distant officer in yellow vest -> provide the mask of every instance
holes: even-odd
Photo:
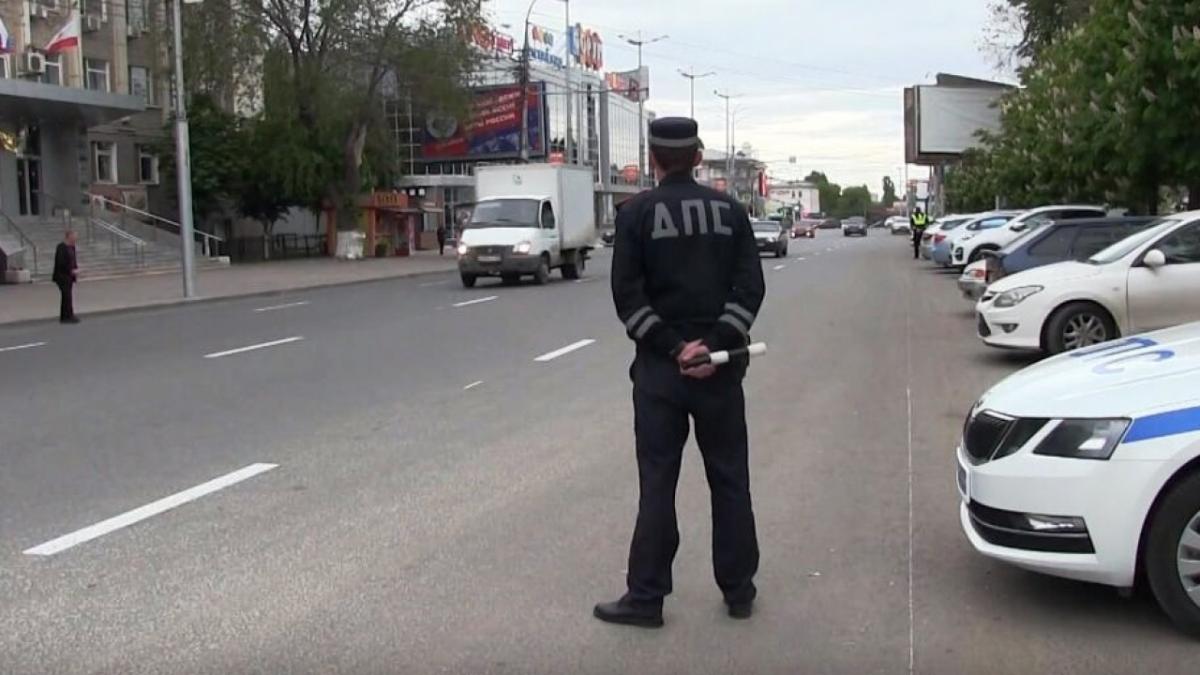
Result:
[[[919,259],[920,240],[929,223],[928,215],[924,213],[920,207],[916,207],[910,218],[910,227],[912,234],[912,239],[914,259]]]

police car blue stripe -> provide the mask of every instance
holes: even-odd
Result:
[[[1125,437],[1124,443],[1130,443],[1186,433],[1200,431],[1200,407],[1194,407],[1149,416],[1136,419]]]

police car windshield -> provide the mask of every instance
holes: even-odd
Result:
[[[771,232],[777,233],[780,229],[780,223],[769,221],[755,221],[752,225],[755,232],[773,233]]]
[[[1173,219],[1163,219],[1153,223],[1145,229],[1133,234],[1103,250],[1087,260],[1092,264],[1107,264],[1122,259],[1147,242],[1159,236],[1176,225],[1181,221]]]
[[[476,204],[470,220],[466,226],[472,229],[514,227],[536,227],[538,222],[538,207],[540,200],[515,198],[491,200]]]

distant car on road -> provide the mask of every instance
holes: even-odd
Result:
[[[780,223],[768,220],[757,220],[752,222],[752,226],[759,253],[770,253],[778,258],[787,256],[789,238],[787,232]]]
[[[830,217],[822,220],[821,224],[819,225],[819,229],[839,229],[841,226],[841,220],[834,217]]]
[[[892,216],[886,220],[885,225],[893,235],[907,234],[911,232],[911,228],[909,220],[906,216]]]
[[[1129,589],[1142,576],[1161,607],[1181,630],[1200,637],[1200,410],[1197,406],[1195,371],[1200,363],[1200,323],[1191,323],[1166,330],[1133,336],[1061,355],[1019,371],[992,387],[975,403],[966,421],[956,455],[961,529],[979,554],[1035,572]],[[1123,261],[1144,260],[1151,250],[1164,253],[1171,238],[1177,261],[1188,238],[1195,244],[1197,234],[1169,225],[1144,238]],[[1179,262],[1156,268],[1124,268],[1147,277],[1200,264]]]
[[[1039,267],[1008,276],[990,285],[976,306],[978,335],[989,346],[1040,351],[1052,354],[1084,348],[1125,335],[1172,326],[1200,319],[1200,217],[1200,210],[1164,218],[1157,224],[1124,239],[1082,262],[1070,261]]]
[[[841,222],[841,228],[843,236],[867,236],[867,225],[865,219],[860,217],[851,217]]]
[[[810,219],[802,219],[795,224],[792,229],[792,238],[816,238],[816,232],[822,221]]]

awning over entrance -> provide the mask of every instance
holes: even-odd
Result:
[[[77,123],[89,128],[127,117],[145,110],[144,100],[140,97],[71,87],[64,87],[17,79],[0,79],[0,122],[12,123],[23,123],[31,121]]]

